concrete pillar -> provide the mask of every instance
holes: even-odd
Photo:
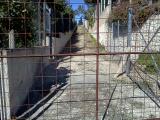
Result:
[[[102,13],[102,0],[100,2],[100,13]]]
[[[109,12],[111,11],[112,4],[112,0],[108,0]]]
[[[14,32],[13,28],[9,33],[9,47],[10,49],[14,49],[15,47]]]
[[[103,5],[105,10],[105,0],[103,0]]]
[[[41,32],[41,11],[40,6],[41,8],[40,3],[39,1],[38,3],[38,19],[37,17],[38,21],[37,19],[38,27],[38,41],[39,45],[43,46],[42,45]]]
[[[44,47],[46,44],[46,4],[44,0],[43,5],[43,42],[42,43]]]
[[[106,8],[106,0],[104,0],[104,8]]]
[[[121,2],[121,0],[118,0],[117,3],[120,4]]]
[[[0,105],[1,112],[1,116],[2,118],[0,119],[5,120],[10,120],[11,118],[11,112],[10,97],[9,84],[9,80],[8,73],[9,75],[8,70],[8,66],[7,62],[8,64],[7,58],[1,58],[0,61],[0,83],[1,95],[1,99],[0,97],[1,101],[1,107]],[[1,55],[7,55],[7,51],[2,51]]]

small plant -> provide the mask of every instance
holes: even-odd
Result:
[[[130,104],[136,108],[136,109],[140,109],[144,107],[144,103],[139,101],[130,101]]]
[[[105,46],[99,43],[99,51],[102,52],[106,51],[105,48]],[[94,46],[98,45],[97,44],[97,40],[90,34],[90,36],[92,40]]]
[[[148,73],[152,74],[155,74],[156,72],[156,68],[154,64],[152,59],[151,54],[141,54],[138,59],[137,61],[138,63],[139,64],[144,66],[144,71],[145,69]],[[156,53],[158,54],[152,54],[159,68],[160,66],[160,54]]]
[[[5,33],[8,33],[13,29],[15,33],[15,40],[16,46],[17,48],[24,47],[30,47],[34,45],[36,41],[36,36],[35,31],[36,33],[36,28],[35,23],[36,25],[34,18],[36,12],[36,8],[33,2],[26,0],[23,4],[19,1],[9,0],[9,2],[1,2],[0,5],[0,18],[1,16],[0,23],[0,32],[4,34],[1,34],[0,37],[1,40],[0,43],[0,48],[7,48],[8,46],[8,34]]]
[[[149,118],[156,118],[156,116],[152,114],[151,115],[150,113]]]

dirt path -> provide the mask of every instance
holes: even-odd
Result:
[[[50,104],[48,108],[38,117],[38,120],[61,120],[65,119],[72,120],[93,120],[95,119],[96,111],[96,101],[95,103],[96,97],[96,56],[66,56],[68,57],[59,58],[60,63],[59,64],[57,69],[64,68],[69,70],[72,71],[66,75],[68,76],[65,76],[67,80],[67,85],[61,88],[57,94],[46,103],[46,104]],[[104,113],[107,103],[107,97],[108,89],[110,89],[111,90],[113,86],[108,86],[108,81],[109,83],[113,76],[111,73],[110,69],[114,69],[116,70],[115,66],[111,65],[110,62],[105,60],[104,57],[100,56],[99,62],[99,66],[100,70],[99,71],[99,116],[102,117]],[[85,30],[83,27],[78,27],[77,33],[73,36],[72,40],[69,42],[63,52],[64,53],[91,53],[96,52],[96,47],[93,42],[91,37],[90,36]],[[34,117],[35,113],[34,115],[30,117],[30,119]]]
[[[96,120],[96,56],[66,56],[57,59],[58,63],[59,63],[57,69],[63,71],[56,75],[57,81],[66,81],[66,85],[58,90],[57,94],[56,94],[43,105],[40,109],[36,111],[36,113],[31,116],[30,119],[36,118],[38,120]],[[101,120],[105,112],[110,96],[111,96],[115,86],[117,85],[110,104],[105,120],[139,120],[147,118],[156,116],[160,116],[160,112],[154,103],[134,84],[125,76],[120,77],[119,79],[115,79],[114,77],[118,69],[118,65],[112,60],[111,56],[99,56],[99,93],[98,97],[99,107],[99,120]],[[62,53],[91,53],[96,52],[96,48],[90,36],[87,32],[83,27],[78,27],[77,33],[74,34],[71,41],[69,41]],[[71,72],[64,73],[66,70]]]

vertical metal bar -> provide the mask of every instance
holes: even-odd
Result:
[[[130,47],[131,46],[131,42],[132,38],[131,39],[132,35],[132,8],[129,8],[128,11],[128,36],[127,43],[127,47]]]
[[[52,59],[52,34],[53,28],[52,23],[53,11],[54,10],[50,9],[51,10],[50,17],[51,15],[50,20],[50,27],[51,25],[50,30],[50,34],[49,32],[50,40],[49,44],[50,48],[50,56],[51,54],[50,59]]]
[[[111,11],[112,7],[112,0],[108,0],[109,9],[109,13]]]
[[[118,36],[118,40],[119,40],[120,32],[119,34],[120,28],[120,24],[118,19],[118,34],[117,32]]]
[[[43,38],[44,44],[42,45],[46,45],[46,22],[45,24],[46,20],[46,4],[45,0],[44,0],[43,5]]]
[[[3,105],[4,107],[3,102],[3,97],[2,84],[2,70],[0,73],[1,74],[0,77],[0,90],[1,104],[1,120],[4,120],[4,114]],[[2,69],[2,59],[4,58],[1,58],[0,63],[1,61],[0,65],[1,63],[1,71]],[[1,54],[2,56],[2,51]]]
[[[128,34],[127,43],[127,47],[131,47],[132,35],[132,10],[131,6],[132,0],[130,0],[130,8],[128,10]],[[129,74],[130,72],[130,66],[131,68],[130,61],[130,53],[127,58],[126,70],[126,74]]]
[[[6,106],[7,108],[6,103],[6,98],[5,91],[5,87],[4,78],[5,80],[4,75],[4,65],[3,64],[4,60],[5,59],[1,58],[1,64],[2,70],[1,68],[2,72],[2,77],[1,78],[2,82],[1,80],[2,84],[1,83],[2,87],[2,91],[3,101],[4,106],[1,107],[4,107],[4,120],[7,120],[7,115],[6,111],[7,113]]]
[[[41,32],[41,11],[40,0],[38,3],[38,43],[39,41],[41,46],[42,45]]]
[[[98,108],[99,110],[98,106],[99,107],[98,105],[99,101],[98,103],[99,93],[98,95],[99,90],[98,92],[99,87],[98,82],[99,84],[99,0],[97,0],[97,7],[96,5],[97,9],[97,49],[96,62],[96,120],[98,120]]]
[[[118,33],[117,31],[118,36],[118,42],[117,43],[121,42],[119,40],[120,40],[119,36],[120,36],[119,30],[120,32],[120,24],[118,19],[118,22],[117,27],[118,25],[117,29],[118,27]],[[117,46],[117,50],[119,51],[116,52],[119,52],[121,48],[120,46]]]
[[[111,47],[113,47],[113,51],[115,52],[115,45],[114,32],[114,23],[112,21],[112,36],[113,46],[111,43]]]

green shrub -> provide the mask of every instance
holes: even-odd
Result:
[[[36,28],[34,19],[36,10],[35,6],[32,1],[26,0],[23,4],[21,0],[13,1],[15,0],[8,0],[11,2],[1,2],[0,5],[0,18],[1,16],[0,23],[0,34],[1,32],[0,37],[1,41],[0,42],[0,48],[8,48],[8,34],[13,28],[15,35],[15,40],[16,46],[17,48],[24,47],[29,47],[33,46],[36,41],[36,36],[35,34]]]
[[[157,14],[159,13],[160,9],[160,2],[156,2],[151,5],[149,5],[143,0],[134,0],[132,4],[133,5],[130,5],[128,0],[123,0],[121,3],[116,5],[112,7],[112,12],[109,17],[109,23],[114,22],[120,21],[121,22],[126,22],[127,24],[128,14],[128,10],[130,6],[133,10],[133,14],[139,26],[143,25],[150,16],[156,13]],[[134,28],[135,24],[133,21],[133,26]]]
[[[93,46],[97,47],[97,42],[96,38],[92,37],[94,36],[90,34],[90,37],[92,41]],[[99,43],[99,52],[106,52],[105,46]]]
[[[84,0],[86,4],[87,3],[96,3],[98,1],[96,0]]]
[[[156,68],[154,64],[152,59],[151,54],[141,54],[138,59],[137,62],[139,64],[144,66],[144,70],[145,70],[149,73],[151,74],[155,74],[156,72]],[[160,54],[158,53],[156,54],[152,54],[158,66],[159,68],[160,66]]]

